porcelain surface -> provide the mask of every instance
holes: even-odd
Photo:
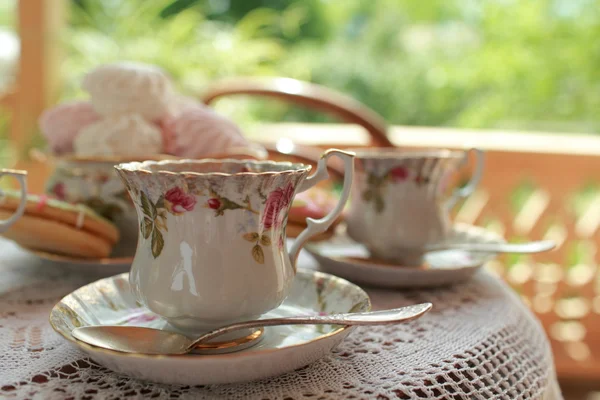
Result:
[[[285,232],[288,214],[295,194],[309,188],[320,179],[307,178],[311,167],[300,164],[242,160],[181,160],[122,164],[117,168],[137,208],[139,220],[140,236],[130,275],[131,286],[137,299],[148,308],[182,330],[200,332],[241,320],[255,319],[264,313],[279,306],[288,294],[295,274],[295,256],[304,242],[299,238],[288,255]],[[321,222],[315,222],[320,227],[317,231],[306,229],[309,235],[324,231],[339,214],[348,195],[348,187],[346,195],[335,210]],[[327,169],[324,160],[317,171]]]
[[[123,353],[97,348],[75,340],[70,333],[75,327],[94,325],[125,325],[142,326],[163,329],[172,329],[165,320],[140,305],[134,297],[126,273],[97,281],[81,288],[68,295],[55,305],[50,315],[50,323],[58,333],[88,354],[94,360],[112,370],[140,379],[170,384],[181,384],[192,385],[241,382],[269,377],[291,371],[309,364],[326,355],[350,333],[353,328],[330,325],[308,325],[267,327],[262,341],[256,346],[234,353],[215,355],[154,356]],[[271,318],[298,315],[312,315],[322,313],[340,313],[369,311],[371,307],[368,295],[359,287],[335,276],[314,271],[299,269],[288,297],[282,305],[266,314],[264,318]]]
[[[477,151],[479,163],[471,181],[466,187],[457,191],[449,197],[446,193],[446,187],[452,175],[467,161],[468,151],[454,151],[444,150],[425,152],[411,152],[396,150],[363,150],[356,152],[356,171],[352,190],[351,203],[347,215],[348,235],[358,242],[365,244],[374,257],[394,262],[417,264],[422,261],[425,246],[445,240],[451,232],[452,225],[448,211],[459,196],[464,197],[470,194],[479,180],[482,166],[481,152]]]
[[[342,225],[331,240],[307,245],[306,249],[319,263],[321,270],[334,274],[359,284],[389,288],[418,288],[433,287],[452,284],[467,280],[474,274],[487,262],[496,257],[495,253],[472,252],[463,250],[447,250],[431,251],[426,253],[423,264],[411,265],[397,264],[371,258],[367,248],[348,237]],[[446,240],[449,243],[504,243],[504,239],[498,235],[481,227],[463,224],[455,224]]]
[[[46,184],[46,193],[61,200],[73,203],[81,203],[86,205],[102,216],[112,221],[118,228],[120,232],[120,240],[115,247],[114,253],[119,256],[130,256],[134,254],[137,242],[138,232],[137,213],[125,187],[114,170],[114,165],[119,162],[115,159],[91,158],[87,159],[70,158],[58,160],[55,171]]]

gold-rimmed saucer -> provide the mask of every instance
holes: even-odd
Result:
[[[215,355],[194,354],[167,356],[123,353],[91,346],[74,339],[71,333],[75,327],[95,325],[131,325],[173,330],[163,319],[138,304],[131,291],[127,274],[121,274],[94,282],[72,292],[55,305],[50,314],[50,324],[62,337],[85,352],[98,363],[108,368],[139,379],[171,384],[197,385],[240,382],[265,378],[291,371],[309,364],[326,355],[352,331],[352,327],[333,325],[289,325],[264,328],[264,333],[259,343],[244,350]],[[277,318],[296,315],[313,315],[323,313],[340,313],[368,311],[372,308],[368,295],[359,287],[338,277],[315,271],[299,269],[288,297],[280,307],[265,314],[263,318]]]
[[[365,246],[352,240],[345,232],[345,226],[341,225],[331,239],[321,242],[308,244],[305,249],[319,264],[321,270],[344,278],[356,283],[372,286],[388,288],[420,288],[433,287],[457,283],[467,280],[474,274],[487,262],[495,257],[497,253],[479,252],[458,249],[430,251],[424,254],[424,264],[412,266],[397,264],[372,258]],[[448,243],[505,243],[502,237],[484,228],[465,224],[455,224],[448,239]]]

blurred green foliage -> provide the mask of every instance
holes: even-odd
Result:
[[[0,2],[0,27],[4,27],[13,28],[15,27],[16,15],[16,0],[5,0]]]
[[[171,74],[181,90],[189,94],[200,93],[210,81],[223,77],[241,75],[269,75],[286,76],[314,82],[345,92],[374,109],[391,123],[411,125],[436,125],[476,128],[508,128],[590,132],[599,131],[600,78],[600,0],[431,0],[424,2],[409,0],[243,0],[72,0],[69,28],[64,37],[68,52],[63,68],[68,80],[64,97],[80,97],[79,83],[83,74],[100,63],[118,60],[138,60],[159,65]],[[242,119],[320,121],[324,117],[279,103],[255,100],[235,102]]]

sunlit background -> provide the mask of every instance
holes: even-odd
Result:
[[[345,92],[371,107],[393,124],[485,128],[512,128],[569,132],[596,132],[600,123],[600,86],[600,47],[592,45],[600,38],[600,8],[596,0],[431,0],[425,5],[411,0],[345,1],[309,0],[125,0],[73,0],[70,7],[68,29],[63,38],[68,53],[62,65],[64,76],[63,98],[78,97],[81,75],[100,63],[122,59],[138,60],[159,65],[169,72],[183,91],[193,95],[215,78],[237,75],[280,75],[319,83]],[[3,0],[0,5],[0,76],[4,85],[12,77],[18,52],[18,40],[14,37],[16,0]],[[323,117],[278,104],[254,104],[246,110],[249,119],[314,121]]]
[[[102,0],[70,0],[65,15],[68,22],[54,43],[65,51],[60,64],[60,91],[55,101],[83,97],[79,84],[84,73],[101,63],[120,60],[135,60],[158,65],[170,74],[181,92],[198,96],[208,84],[220,78],[235,76],[284,76],[317,83],[349,95],[381,114],[390,125],[466,128],[471,129],[545,132],[544,141],[552,141],[553,135],[596,134],[600,128],[600,0],[430,0],[426,2],[410,0]],[[597,315],[600,311],[600,280],[596,266],[600,201],[599,181],[587,179],[594,171],[588,166],[585,179],[575,182],[583,173],[576,169],[555,179],[556,187],[542,168],[556,167],[557,175],[573,166],[574,154],[560,158],[531,162],[538,176],[535,182],[528,175],[500,186],[512,178],[498,175],[497,186],[470,199],[470,208],[481,210],[490,198],[512,211],[483,221],[517,234],[549,232],[572,246],[566,246],[561,263],[536,263],[516,257],[502,259],[501,273],[521,293],[528,292],[529,304],[541,316],[554,312],[544,323],[565,360],[588,363],[582,381],[598,381],[600,369],[594,355],[600,355],[600,343],[589,333],[598,331]],[[331,122],[325,115],[271,100],[227,99],[220,102],[218,107],[244,126],[257,121]],[[19,42],[17,0],[1,0],[0,5],[0,93],[11,88],[18,72]],[[11,113],[0,109],[0,164],[9,165],[15,157],[13,143],[8,141]],[[26,147],[45,147],[38,134],[28,135]],[[524,158],[517,152],[502,159],[508,163],[521,162]],[[536,222],[546,211],[554,213],[542,221],[544,226],[535,231]]]

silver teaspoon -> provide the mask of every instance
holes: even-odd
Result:
[[[519,253],[526,254],[537,253],[547,251],[552,249],[557,246],[553,240],[544,240],[521,243],[443,243],[426,246],[426,251],[432,251],[452,249],[462,250],[476,252],[505,253]]]
[[[424,303],[395,309],[358,313],[351,313],[316,316],[301,316],[256,320],[237,323],[219,328],[204,334],[195,339],[191,339],[181,334],[157,329],[132,326],[90,326],[75,328],[72,332],[73,337],[88,344],[106,349],[129,353],[163,355],[171,355],[186,354],[199,344],[224,334],[242,329],[282,325],[297,325],[302,324],[315,325],[319,324],[334,325],[386,325],[409,321],[420,317],[432,308],[432,303]]]

